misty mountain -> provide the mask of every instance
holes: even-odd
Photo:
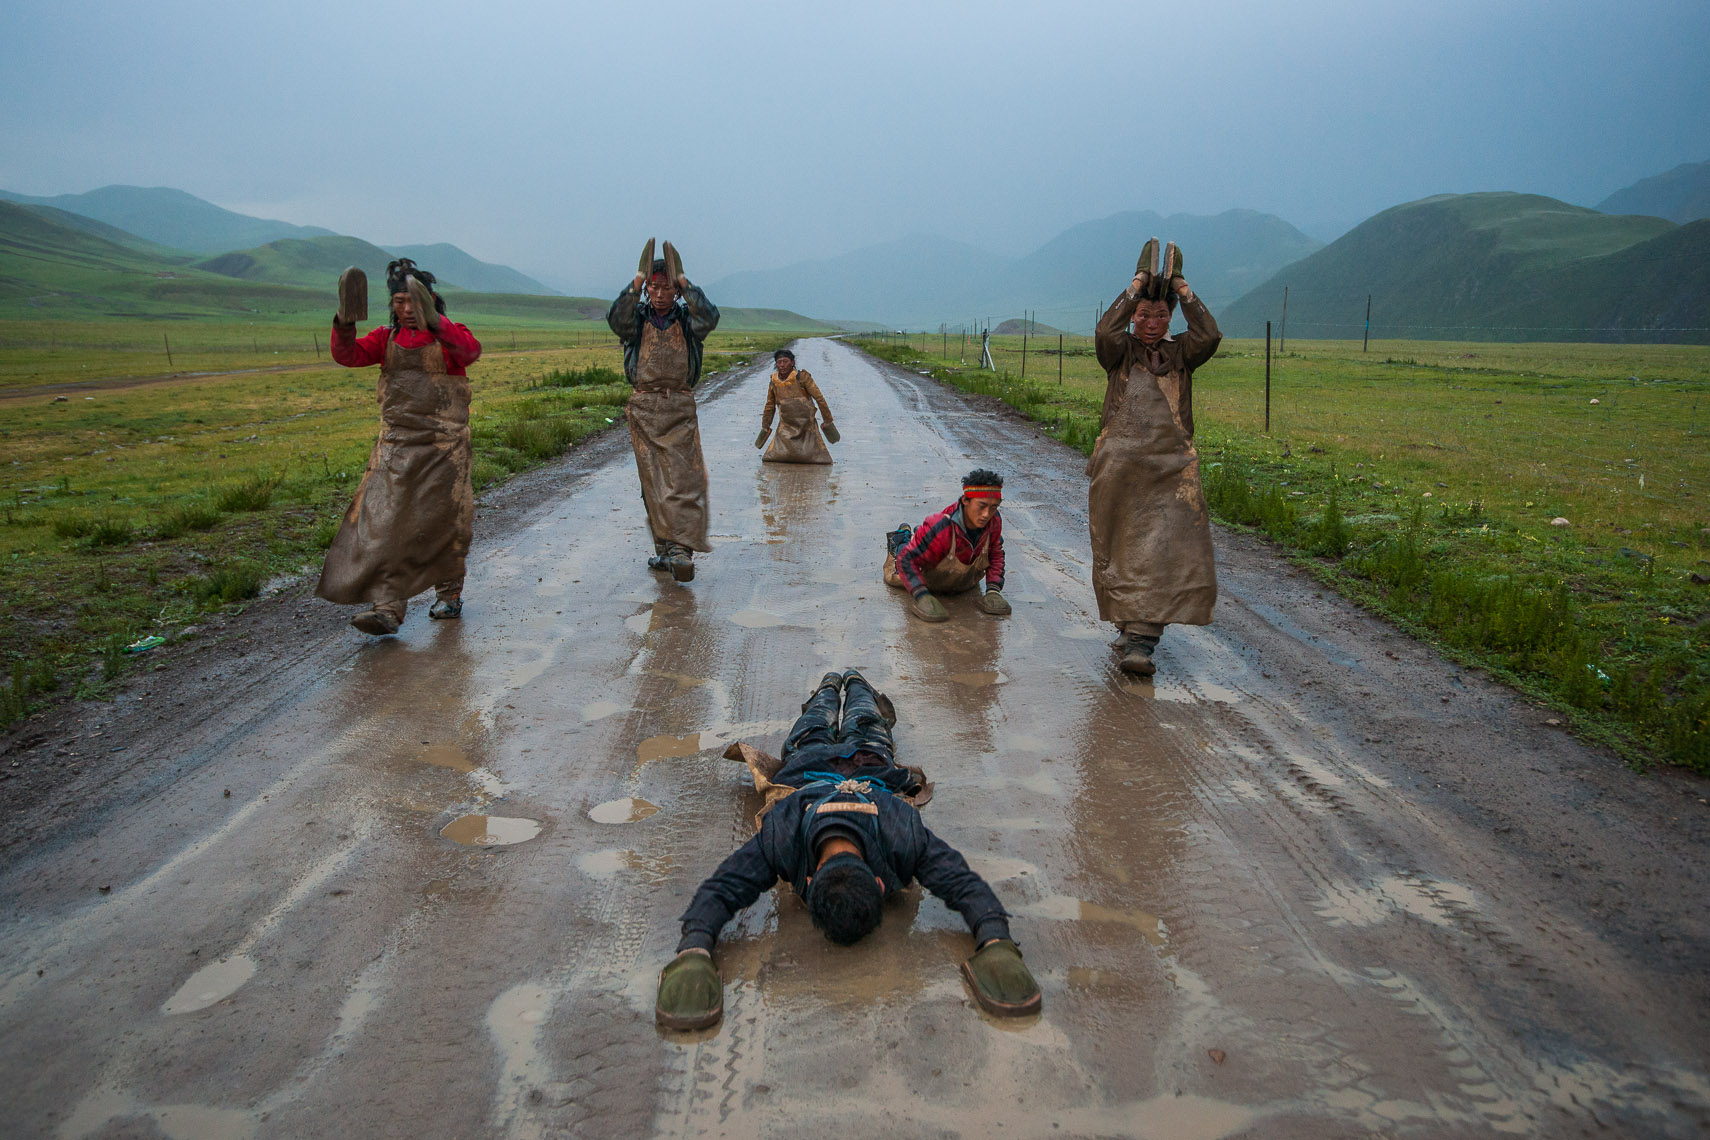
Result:
[[[779,269],[731,274],[707,288],[717,302],[787,305],[797,310],[840,318],[878,320],[892,327],[923,327],[1019,317],[1023,310],[1036,310],[1042,320],[1070,329],[1090,329],[1095,314],[1131,279],[1140,248],[1148,237],[1177,241],[1184,251],[1188,279],[1213,308],[1241,294],[1289,263],[1319,248],[1319,244],[1280,218],[1247,210],[1231,210],[1213,217],[1127,212],[1072,227],[1024,257],[1010,261],[963,243],[923,236],[867,247],[836,258],[802,262]]]
[[[1692,164],[1683,164],[1668,172],[1644,179],[1611,195],[1596,206],[1597,211],[1612,214],[1639,214],[1657,216],[1682,224],[1710,217],[1710,161]]]
[[[973,246],[930,236],[917,235],[826,259],[799,262],[779,269],[746,271],[730,274],[705,288],[715,304],[783,307],[817,316],[876,320],[892,326],[923,323],[929,313],[933,324],[943,320],[970,320],[981,314],[973,299],[1005,270],[1005,260]]]
[[[1288,334],[1304,338],[1359,338],[1369,292],[1373,299],[1372,332],[1375,337],[1480,340],[1601,340],[1706,341],[1710,334],[1680,330],[1710,325],[1710,261],[1698,260],[1710,223],[1681,227],[1658,217],[1605,214],[1542,196],[1502,192],[1436,196],[1385,210],[1319,251],[1282,271],[1217,315],[1226,335],[1262,336],[1266,319],[1280,323],[1284,286],[1289,286]]]
[[[422,268],[434,274],[438,280],[454,282],[458,288],[482,292],[542,295],[558,295],[559,291],[507,266],[482,261],[449,243],[436,243],[387,247],[392,256],[411,258]]]
[[[160,245],[189,252],[207,254],[251,247],[282,238],[305,238],[331,235],[331,230],[251,217],[221,208],[178,189],[160,187],[152,188],[113,185],[82,193],[37,198],[0,190],[0,197],[15,202],[50,206],[100,221]]]

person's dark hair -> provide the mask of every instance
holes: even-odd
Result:
[[[787,357],[795,362],[796,358],[794,352],[787,348],[780,348],[774,352],[774,359],[775,363],[779,358]]]
[[[976,486],[989,486],[1002,487],[1004,480],[1002,475],[989,469],[979,468],[969,472],[962,480],[963,487]]]
[[[813,875],[806,901],[813,924],[833,942],[843,946],[853,945],[879,926],[882,916],[883,895],[870,867],[858,858],[848,854],[829,861]]]
[[[387,267],[386,276],[389,296],[408,291],[407,278],[414,277],[421,281],[429,290],[434,299],[437,312],[444,315],[447,311],[444,300],[435,289],[436,279],[435,275],[416,266],[412,259],[400,258],[390,262]],[[394,330],[400,328],[400,320],[394,311],[391,316],[391,325]]]

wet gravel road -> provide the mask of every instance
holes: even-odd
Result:
[[[63,810],[60,835],[11,851],[0,879],[0,1052],[6,1136],[105,1137],[995,1136],[1697,1136],[1710,1129],[1710,930],[1701,792],[1681,778],[1640,778],[1546,724],[1544,714],[1318,590],[1253,540],[1218,532],[1223,593],[1215,626],[1168,633],[1155,685],[1119,675],[1090,593],[1083,461],[1015,417],[825,339],[796,346],[830,399],[843,435],[833,468],[761,465],[753,446],[767,367],[716,381],[702,399],[717,547],[687,587],[645,572],[646,536],[626,440],[606,436],[554,470],[561,492],[478,534],[463,623],[430,624],[418,606],[398,638],[365,642],[330,605],[304,605],[325,633],[216,711],[161,718],[131,746],[154,758],[89,821]],[[926,819],[994,883],[1046,996],[1041,1017],[1001,1024],[976,1011],[955,971],[972,947],[957,915],[916,889],[891,902],[880,934],[849,950],[825,942],[784,887],[742,917],[720,946],[727,1016],[716,1032],[667,1035],[652,1025],[653,988],[694,885],[749,834],[757,799],[722,748],[740,738],[773,750],[821,671],[856,664],[897,700],[900,753],[938,782]],[[975,464],[1007,472],[1008,621],[951,598],[952,622],[925,626],[878,580],[883,531],[945,505]]]

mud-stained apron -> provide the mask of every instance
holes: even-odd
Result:
[[[463,578],[472,533],[473,499],[469,426],[470,388],[466,378],[447,374],[443,349],[438,343],[406,349],[389,339],[378,388],[382,427],[363,477],[329,549],[316,593],[331,602],[349,604],[406,599],[429,587]]]
[[[961,561],[953,542],[951,551],[936,565],[925,570],[921,578],[933,595],[951,595],[967,591],[983,581],[990,564],[989,535],[983,535],[970,563]],[[887,554],[883,570],[884,581],[891,586],[908,589],[908,585],[897,570],[895,556]]]
[[[627,417],[650,528],[656,541],[677,543],[696,551],[708,552],[708,477],[701,446],[694,395],[687,383],[689,360],[683,324],[676,320],[665,331],[644,320],[637,361],[635,389],[627,406]]]
[[[1200,479],[1198,453],[1178,414],[1180,379],[1173,372],[1161,379],[1137,362],[1129,369],[1121,401],[1111,414],[1090,459],[1089,519],[1093,557],[1093,582],[1101,620],[1200,625],[1211,623],[1217,590],[1212,541]]]
[[[828,464],[833,462],[816,420],[816,407],[800,381],[800,369],[793,371],[789,380],[780,380],[775,372],[770,380],[779,415],[779,424],[772,441],[763,456],[765,462]]]

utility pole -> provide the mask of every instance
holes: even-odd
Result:
[[[1268,436],[1270,430],[1271,365],[1271,322],[1267,321],[1266,332],[1265,386],[1264,430]]]
[[[1060,332],[1059,336],[1058,367],[1059,375],[1059,385],[1061,386],[1063,382],[1063,336]]]
[[[1362,352],[1366,352],[1369,347],[1369,334],[1372,296],[1368,293],[1368,302],[1366,311]]]
[[[1281,323],[1279,330],[1279,342],[1278,351],[1279,355],[1286,352],[1286,321],[1289,287],[1285,285]]]

